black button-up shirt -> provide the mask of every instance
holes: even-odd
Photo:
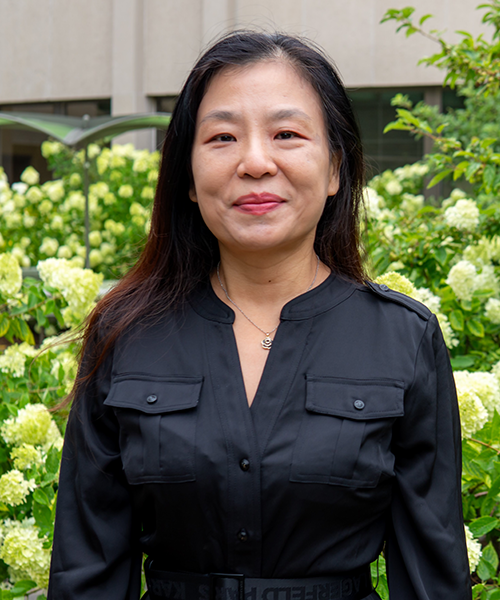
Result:
[[[457,403],[447,351],[435,317],[422,305],[394,291],[349,283],[332,274],[322,285],[286,303],[253,404],[248,407],[232,325],[235,313],[206,285],[182,312],[168,313],[156,325],[137,327],[121,337],[108,361],[75,404],[67,428],[60,481],[49,600],[138,600],[141,553],[157,557],[172,571],[243,573],[251,577],[292,578],[342,573],[375,560],[385,541],[392,600],[470,600],[469,577],[460,502],[461,441]]]

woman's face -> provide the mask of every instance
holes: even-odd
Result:
[[[272,60],[255,63],[245,67],[225,69],[213,78],[199,107],[192,153],[192,168],[194,184],[190,192],[191,200],[198,203],[204,221],[222,246],[233,252],[291,249],[314,243],[315,231],[327,198],[338,191],[338,171],[336,162],[330,155],[324,118],[319,98],[310,84],[286,61]]]

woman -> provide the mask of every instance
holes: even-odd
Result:
[[[87,327],[81,369],[67,431],[61,473],[49,599],[135,600],[139,597],[141,556],[147,554],[148,597],[190,600],[318,600],[378,598],[370,583],[369,566],[385,545],[391,600],[465,600],[471,597],[460,500],[460,434],[457,405],[447,352],[435,317],[418,302],[365,280],[359,252],[358,217],[364,165],[358,131],[344,90],[331,64],[318,50],[289,35],[237,32],[222,39],[205,53],[191,72],[178,100],[166,138],[149,239],[136,268],[97,305]]]

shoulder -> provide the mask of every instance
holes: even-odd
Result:
[[[380,284],[370,281],[366,281],[364,285],[358,285],[358,291],[366,295],[372,300],[394,306],[394,310],[400,311],[405,309],[416,315],[423,320],[428,321],[434,314],[422,303],[404,294],[391,289],[386,284]]]

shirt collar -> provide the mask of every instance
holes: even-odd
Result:
[[[312,318],[329,310],[345,300],[357,289],[362,285],[347,280],[338,275],[331,273],[326,280],[313,289],[294,298],[284,305],[281,314],[280,321],[297,321]],[[197,313],[204,318],[215,322],[233,324],[235,316],[235,312],[216,295],[209,281],[200,288],[191,299],[190,304]]]

